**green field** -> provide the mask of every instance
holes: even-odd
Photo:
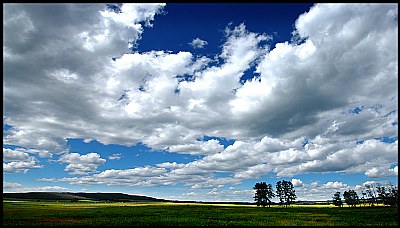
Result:
[[[168,203],[164,202],[146,203],[96,203],[92,201],[80,202],[43,202],[3,200],[3,225],[26,225],[30,226],[57,225],[78,225],[101,226],[105,225],[120,226],[190,226],[398,226],[398,208],[380,207],[359,207],[353,208],[347,207],[339,208],[328,206],[292,206],[288,208],[277,206],[269,208],[256,207],[252,205],[206,204],[186,203]]]

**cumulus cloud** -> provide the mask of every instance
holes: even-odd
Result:
[[[187,154],[198,155],[196,154],[203,155],[214,154],[223,151],[224,147],[223,145],[219,144],[218,140],[213,139],[205,142],[203,141],[198,141],[194,143],[190,144],[182,145],[174,145],[170,147],[169,146],[169,151],[172,152]]]
[[[29,170],[29,169],[36,168],[43,168],[43,166],[37,164],[38,161],[36,157],[30,155],[27,150],[20,148],[13,149],[3,148],[3,172],[8,173],[18,173],[22,172],[26,174]]]
[[[238,171],[234,173],[234,177],[240,179],[246,179],[259,178],[266,175],[268,173],[272,171],[272,167],[270,165],[266,164],[256,164],[258,165],[250,166],[250,167],[243,171]]]
[[[111,186],[138,186],[145,187],[161,185],[172,185],[177,183],[169,182],[165,177],[163,180],[157,181],[166,170],[164,168],[160,168],[145,166],[147,167],[140,167],[131,169],[121,170],[115,170],[113,169],[104,171],[96,174],[84,176],[76,177],[67,177],[58,179],[50,178],[43,178],[39,181],[54,182],[67,182],[71,184],[79,185],[96,184],[105,184]]]
[[[37,155],[41,158],[50,158],[54,155],[49,151],[45,150],[32,149],[19,148],[11,149],[7,148],[3,148],[3,160],[8,161],[14,160],[17,159],[18,161],[18,157],[21,158],[21,156],[25,156],[25,154]]]
[[[106,70],[112,63],[112,58],[120,56],[128,50],[128,46],[138,40],[143,32],[142,21],[149,26],[155,15],[159,13],[165,4],[123,4],[121,8],[122,13],[118,13],[108,10],[104,4],[42,4],[38,5],[20,4],[5,4],[4,35],[4,47],[7,51],[4,61],[5,82],[4,87],[6,97],[4,101],[6,108],[5,121],[14,128],[3,138],[4,143],[24,146],[28,148],[45,149],[61,152],[66,152],[66,138],[99,138],[100,134],[105,138],[119,138],[123,140],[127,136],[117,137],[113,130],[99,134],[95,126],[103,125],[109,121],[106,117],[108,112],[100,109],[111,111],[108,105],[111,99],[115,101],[119,98],[105,97],[102,91],[97,88],[108,81],[114,75]],[[39,89],[46,85],[46,89]],[[29,117],[24,114],[31,113]],[[15,38],[22,35],[21,39]]]
[[[89,174],[82,177],[66,177],[59,180],[75,184],[99,184],[139,186],[173,185],[179,183],[196,188],[212,188],[225,183],[234,183],[272,173],[280,177],[292,177],[298,174],[329,172],[364,173],[369,177],[398,176],[397,167],[389,169],[398,158],[397,122],[398,112],[398,25],[396,4],[317,4],[295,21],[295,33],[301,41],[277,43],[273,48],[266,44],[272,37],[266,34],[248,31],[245,24],[227,26],[221,52],[213,59],[203,56],[197,57],[189,52],[150,51],[143,53],[133,50],[146,28],[163,9],[164,4],[122,4],[119,13],[100,4],[44,5],[5,4],[4,9],[4,41],[3,45],[4,103],[3,122],[13,127],[3,134],[3,143],[43,151],[42,155],[61,154],[60,162],[69,163],[65,169],[73,174]],[[140,141],[153,149],[182,154],[203,155],[199,159],[185,164],[171,162],[123,170],[106,170],[97,174],[97,167],[106,162],[96,153],[84,155],[68,152],[67,142],[69,138],[95,139],[104,144],[135,145]],[[6,151],[10,163],[3,164],[4,172],[25,171],[32,167],[39,168],[28,151]],[[225,148],[217,140],[201,141],[204,135],[235,139],[235,143]],[[251,68],[255,77],[244,82],[239,79]],[[346,187],[332,181],[324,187]],[[228,179],[217,178],[216,173],[228,174]],[[388,143],[378,139],[384,136],[395,141]],[[190,75],[190,80],[184,79],[182,75]],[[298,186],[302,181],[293,178]]]
[[[331,188],[338,189],[342,188],[347,187],[347,184],[345,184],[341,182],[336,182],[338,181],[332,182],[330,181],[323,185],[324,188]]]
[[[175,162],[163,162],[165,163],[157,164],[156,166],[164,168],[168,168],[173,169],[182,168],[186,165],[184,164],[179,164]]]
[[[334,145],[327,143],[324,146],[319,148],[320,153],[318,157],[313,157],[313,159],[307,159],[303,162],[296,165],[285,168],[279,171],[278,175],[287,176],[297,173],[317,172],[342,171],[350,173],[363,172],[373,167],[378,167],[385,166],[392,163],[392,161],[397,159],[397,154],[394,152],[398,150],[397,141],[390,144],[373,139],[365,141],[363,144],[357,144],[354,142],[344,142]],[[315,152],[313,148],[312,155],[315,156]]]
[[[3,181],[3,192],[19,192],[22,187],[22,184],[10,182]]]
[[[208,44],[208,42],[199,38],[196,38],[192,40],[193,41],[189,43],[193,48],[198,49],[204,48],[204,46]]]
[[[3,161],[16,161],[27,160],[29,158],[29,154],[21,151],[9,149],[3,148]]]
[[[19,183],[11,182],[7,182],[3,181],[3,192],[49,192],[56,191],[54,192],[65,191],[70,191],[71,189],[59,186],[51,186],[31,187],[26,187]]]
[[[293,187],[302,187],[303,186],[303,182],[299,179],[292,179],[292,181],[291,181],[293,185]]]
[[[27,173],[29,169],[36,168],[43,168],[43,166],[39,165],[37,165],[35,160],[32,158],[27,161],[11,162],[7,163],[3,163],[3,172],[6,173],[18,173],[22,172],[26,174]]]
[[[69,164],[65,167],[65,171],[73,171],[69,174],[74,175],[72,174],[86,175],[90,173],[96,172],[98,166],[103,165],[106,161],[105,159],[101,158],[99,154],[95,153],[90,153],[85,155],[81,155],[78,153],[69,153],[61,156],[59,160],[57,161],[61,162]]]
[[[393,167],[395,168],[387,169],[382,169],[375,167],[372,168],[366,171],[365,174],[366,175],[369,177],[373,178],[380,177],[394,176],[398,176],[398,166]]]

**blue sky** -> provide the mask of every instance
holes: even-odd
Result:
[[[119,192],[178,200],[223,201],[252,201],[254,183],[262,181],[275,185],[278,180],[291,180],[295,187],[298,200],[328,200],[337,191],[354,189],[361,194],[366,184],[398,184],[398,35],[397,4],[344,4],[200,3],[170,3],[166,4],[129,4],[115,5],[115,11],[103,4],[4,4],[3,47],[3,192],[51,191],[92,192]]]

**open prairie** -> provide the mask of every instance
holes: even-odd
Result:
[[[288,208],[277,206],[263,208],[252,205],[217,204],[187,203],[159,202],[131,203],[109,203],[89,201],[77,202],[44,202],[3,200],[3,226],[24,225],[31,226],[54,225],[70,225],[101,226],[105,225],[126,226],[164,226],[168,225],[185,226],[398,226],[398,208],[380,207],[358,207],[354,208],[348,207],[339,208],[328,205],[308,206],[293,205]]]

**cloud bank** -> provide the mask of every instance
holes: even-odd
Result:
[[[270,47],[266,42],[272,38],[267,34],[248,31],[244,23],[236,26],[226,25],[225,42],[220,53],[212,59],[187,52],[152,51],[140,53],[133,48],[140,40],[143,32],[162,11],[165,4],[123,4],[118,11],[100,4],[5,4],[3,25],[4,103],[3,123],[12,127],[3,134],[3,143],[23,147],[27,150],[3,149],[3,172],[25,172],[33,168],[42,168],[28,150],[43,151],[51,156],[59,156],[59,162],[67,163],[65,170],[76,176],[43,181],[59,181],[74,184],[100,184],[134,186],[160,186],[181,183],[194,189],[213,188],[227,184],[235,184],[247,179],[258,178],[270,173],[280,177],[292,177],[299,174],[332,172],[363,173],[369,177],[397,176],[398,154],[397,128],[398,108],[398,11],[396,4],[317,4],[296,20],[292,40]],[[200,159],[187,163],[165,163],[128,169],[110,169],[98,173],[97,168],[107,161],[95,153],[88,154],[70,153],[65,142],[72,138],[80,138],[86,141],[97,140],[102,143],[132,146],[140,142],[153,149],[182,154],[201,155]],[[235,140],[234,144],[225,148],[219,140],[201,140],[205,135]],[[240,78],[249,70],[254,77],[241,83]],[[208,43],[196,38],[192,43],[196,48]],[[325,187],[344,187],[342,183],[328,182]],[[295,186],[303,186],[301,180],[294,179]],[[109,159],[119,159],[120,155],[110,154]],[[217,173],[225,173],[228,177],[217,177]]]

